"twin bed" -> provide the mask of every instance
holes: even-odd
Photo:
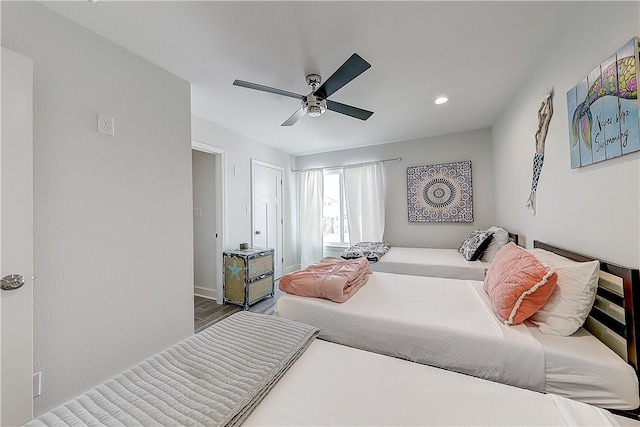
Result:
[[[319,327],[320,338],[337,343],[533,390],[555,394],[606,408],[632,410],[639,407],[637,348],[636,332],[637,324],[634,293],[639,281],[638,271],[599,261],[599,286],[595,304],[583,328],[568,336],[542,334],[537,326],[530,322],[507,326],[497,318],[480,281],[416,276],[374,272],[366,285],[344,303],[338,304],[322,299],[285,294],[277,301],[276,315]],[[579,262],[588,262],[594,259],[535,241],[533,246]]]
[[[316,339],[317,328],[274,316],[241,312],[231,316],[200,333],[160,353],[77,398],[30,422],[29,426],[109,425],[145,426],[324,425],[487,425],[603,426],[632,425],[632,421],[599,408],[550,394],[539,393]]]
[[[376,257],[368,257],[372,262],[370,266],[372,271],[390,273],[419,276],[477,280],[482,280],[489,265],[489,258],[485,257],[478,259],[468,260],[456,249],[426,248],[403,247],[389,246],[384,253],[376,253]],[[504,234],[504,243],[512,242],[518,245],[518,235],[499,228]],[[352,253],[348,249],[345,253]],[[498,229],[496,226],[491,229]]]
[[[241,312],[230,317],[33,421],[29,425],[246,425],[624,425],[637,425],[634,421],[601,408],[551,393],[541,393],[394,357],[315,338],[323,329],[281,317]],[[638,270],[630,270],[601,262],[602,299],[611,305],[621,303],[625,324],[594,328],[602,337],[622,331],[627,361],[637,368],[636,317],[637,298],[632,294],[638,285]],[[569,346],[556,349],[558,357],[590,352],[590,343],[584,344],[582,338],[592,341],[595,337],[581,330],[576,339],[577,351]],[[466,308],[478,313],[482,306],[471,282],[467,285],[453,284],[459,297],[473,301]],[[460,318],[448,317],[459,324],[462,336],[472,339],[475,334],[463,329],[475,328],[474,333],[483,330],[483,325],[466,324],[462,312]],[[416,343],[439,331],[435,327],[429,331],[416,330],[407,342]],[[593,317],[599,326],[620,315],[595,314],[605,303],[595,305]],[[379,291],[372,281],[344,304],[329,303],[343,308],[373,285],[372,302]],[[362,327],[362,319],[343,317],[344,329]],[[509,334],[493,324],[485,335],[492,338]],[[611,353],[603,351],[602,369],[614,362]],[[433,297],[425,297],[423,311],[437,307]],[[626,374],[634,378],[636,400],[638,395],[636,372],[632,367]],[[411,319],[400,318],[395,326],[410,327]],[[421,288],[444,288],[435,282],[421,284]],[[610,283],[622,284],[622,298],[613,297],[618,288]],[[531,341],[537,337],[522,333],[520,338]],[[284,295],[280,301],[304,301]],[[546,359],[549,343],[542,342]],[[584,375],[577,370],[562,375]],[[416,295],[407,295],[406,304],[410,303]],[[454,328],[444,325],[450,337]],[[337,315],[335,311],[325,311],[328,317]],[[593,389],[592,395],[609,392]],[[612,373],[604,370],[602,381]],[[602,406],[616,407],[607,400]]]

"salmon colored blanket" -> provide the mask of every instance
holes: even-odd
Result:
[[[349,260],[331,257],[325,257],[317,263],[310,265],[305,269],[284,275],[280,278],[279,286],[282,291],[301,296],[322,298],[341,303],[348,299],[362,286],[367,282],[370,274],[369,261],[365,258],[358,258]]]

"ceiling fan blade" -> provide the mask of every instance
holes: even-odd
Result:
[[[336,112],[356,118],[363,120],[367,120],[373,113],[373,112],[362,109],[344,104],[330,100],[326,100],[327,105],[327,109]]]
[[[302,107],[300,107],[295,113],[284,122],[281,126],[290,126],[294,125],[297,121],[305,115],[305,113]]]
[[[372,66],[370,64],[358,55],[355,52],[351,57],[332,74],[314,93],[315,95],[325,99],[365,71]]]
[[[298,99],[301,99],[305,96],[291,92],[262,85],[248,82],[240,80],[235,80],[232,85],[258,90],[275,94],[280,95],[286,96]]]

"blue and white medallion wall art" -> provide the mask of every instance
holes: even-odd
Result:
[[[638,83],[638,67],[639,59],[638,38],[633,38],[567,93],[569,125],[571,169],[599,162],[640,150],[640,129],[639,106],[637,93]]]
[[[473,210],[471,160],[451,163],[411,167],[407,167],[407,180],[408,216],[409,222],[473,222]]]

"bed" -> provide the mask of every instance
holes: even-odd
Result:
[[[598,406],[623,410],[635,410],[640,404],[638,384],[636,300],[633,293],[639,284],[638,271],[600,261],[598,297],[584,328],[567,337],[551,336],[540,332],[537,326],[529,322],[507,327],[495,316],[479,281],[402,275],[374,272],[366,285],[342,305],[316,298],[307,298],[286,294],[277,301],[276,315],[316,326],[320,329],[320,338],[348,346],[435,366],[524,388],[552,393]],[[581,262],[594,259],[534,241],[534,246]]]
[[[392,246],[377,262],[371,264],[372,271],[420,276],[451,278],[474,280],[482,280],[489,265],[490,258],[482,257],[478,259],[468,260],[456,249],[417,248]],[[518,244],[518,235],[513,233],[507,233],[507,242]]]
[[[482,280],[489,263],[480,260],[468,261],[455,249],[418,248],[402,247],[391,247],[387,253],[376,263],[372,263],[370,267],[372,271],[419,276],[465,279],[472,280]]]
[[[88,392],[30,422],[28,426],[110,425],[146,426],[313,425],[633,425],[633,421],[603,409],[549,394],[538,393],[315,339],[317,328],[274,316],[239,312],[196,335],[156,355]]]

